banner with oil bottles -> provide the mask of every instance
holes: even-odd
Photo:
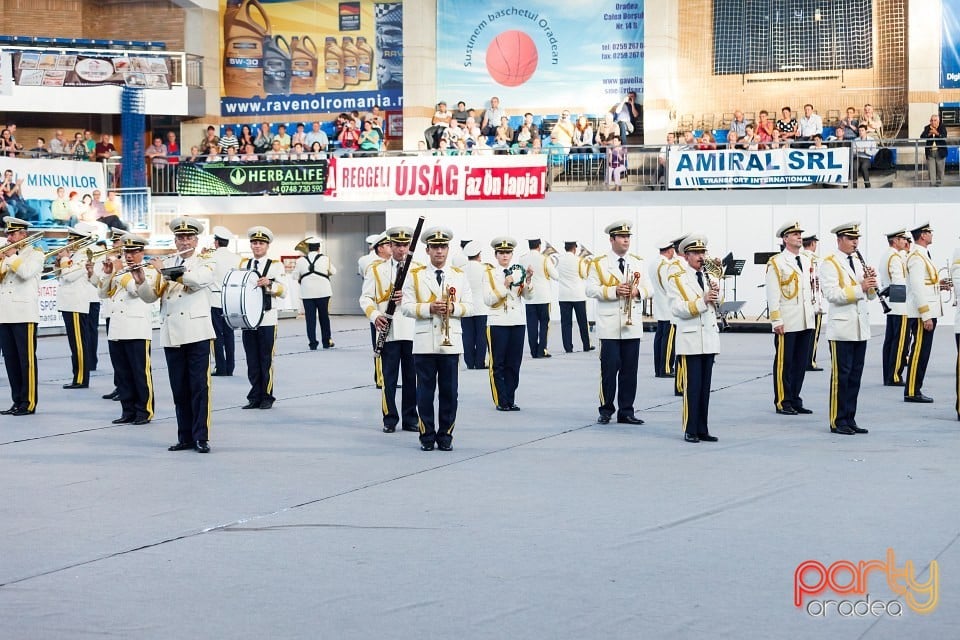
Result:
[[[220,0],[222,69],[221,114],[225,116],[333,113],[368,110],[374,106],[394,110],[402,106],[403,49],[401,0]]]

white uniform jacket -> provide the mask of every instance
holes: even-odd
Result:
[[[586,287],[586,295],[597,300],[596,331],[600,339],[643,339],[642,299],[649,296],[649,289],[643,275],[643,259],[633,254],[626,254],[624,274],[619,271],[619,256],[611,252],[597,258],[591,262]],[[627,304],[624,298],[616,296],[616,287],[622,283],[633,283],[636,272],[640,274],[638,286],[640,297],[631,299],[632,311],[632,325],[627,325]]]
[[[463,271],[445,265],[441,279],[442,285],[437,283],[435,266],[430,265],[411,268],[403,287],[402,314],[415,319],[413,354],[459,354],[463,352],[462,333],[460,318],[471,315],[473,310],[473,297],[467,278]],[[444,292],[449,286],[455,289],[455,301],[449,323],[449,330],[451,346],[442,346],[441,317],[430,313],[429,307],[431,302],[443,300]]]
[[[41,249],[27,247],[21,249],[17,254],[4,258],[0,262],[0,324],[31,323],[40,323],[39,303],[39,285],[44,262],[44,255]]]
[[[816,277],[809,257],[799,254],[793,254],[786,249],[769,259],[766,267],[765,290],[772,328],[783,326],[786,332],[796,332],[815,328],[816,305],[811,281]],[[797,264],[798,256],[801,264]]]
[[[565,252],[559,256],[557,268],[559,276],[559,302],[578,302],[586,300],[585,286],[591,260],[582,258],[573,253]]]
[[[360,306],[367,318],[372,322],[385,313],[396,277],[397,271],[402,264],[392,259],[374,262],[367,271],[359,301]],[[387,336],[387,341],[412,341],[414,337],[414,328],[415,320],[402,314],[399,305],[395,311],[389,332]],[[420,266],[417,262],[411,261],[410,271]],[[405,280],[410,281],[411,275],[409,271]]]
[[[667,280],[671,267],[678,264],[678,259],[669,259],[661,255],[657,261],[651,262],[648,274],[653,301],[653,311],[655,320],[675,322],[675,319],[670,309],[670,304],[666,288]]]
[[[676,321],[675,350],[678,355],[716,354],[720,352],[720,334],[716,312],[714,305],[705,303],[704,294],[696,278],[696,272],[684,261],[676,261],[670,268],[667,278],[666,288],[671,311]],[[708,286],[705,279],[704,286]]]
[[[559,279],[559,272],[550,256],[544,256],[537,250],[532,250],[519,261],[523,266],[533,268],[532,285],[532,294],[526,298],[527,304],[540,304],[553,303],[553,294],[551,280],[555,281]]]
[[[104,277],[99,288],[99,296],[103,299],[112,301],[106,316],[110,319],[108,334],[108,340],[152,340],[152,306],[141,299],[138,286],[129,272],[118,276],[113,274]],[[162,277],[153,267],[144,267],[145,283],[156,289],[156,281]]]
[[[867,341],[870,335],[868,300],[875,298],[875,294],[868,296],[862,289],[861,284],[864,277],[863,270],[857,258],[853,256],[854,268],[850,268],[848,256],[838,251],[826,257],[820,265],[820,284],[822,292],[828,303],[827,320],[827,339],[841,341]]]
[[[273,281],[271,285],[267,288],[267,296],[273,300],[284,298],[286,297],[287,289],[285,282],[286,275],[282,261],[263,257],[260,261],[260,268],[262,272],[265,267],[268,259],[270,262],[269,269],[264,275]],[[276,326],[278,323],[278,305],[273,301],[269,310],[265,311],[262,321],[259,326]],[[254,258],[245,258],[241,260],[240,270],[252,269],[251,263]]]
[[[482,294],[487,271],[489,269],[494,268],[492,265],[474,260],[468,260],[466,264],[462,269],[466,275],[473,295],[473,312],[471,316],[489,315],[489,309]]]
[[[485,303],[489,308],[487,319],[487,326],[514,326],[526,324],[526,316],[524,306],[524,300],[532,291],[533,283],[522,287],[512,286],[508,289],[504,284],[505,276],[503,267],[487,265],[482,282],[482,296]],[[518,270],[512,272],[515,281],[521,276]]]
[[[307,298],[311,299],[328,297],[332,295],[330,276],[336,275],[336,269],[329,257],[319,252],[311,251],[305,256],[298,257],[291,277],[299,283],[301,299]],[[311,272],[311,263],[313,268]]]
[[[884,262],[879,269],[880,288],[883,289],[892,285],[906,285],[906,253],[899,251],[892,247],[889,247]],[[907,302],[900,302],[898,303],[888,302],[891,309],[890,313],[894,315],[906,315],[907,309]]]
[[[222,285],[225,279],[231,270],[238,268],[241,260],[238,255],[226,247],[219,247],[213,252],[211,260],[213,261],[214,277],[213,282],[209,289],[210,295],[210,303],[211,307],[222,308]]]
[[[215,338],[211,316],[211,310],[208,289],[214,280],[214,266],[207,253],[188,257],[183,263],[186,272],[176,281],[159,278],[153,283],[146,281],[137,288],[140,298],[148,304],[161,299],[161,315],[162,321],[160,337],[162,347],[174,347]]]
[[[93,269],[93,274],[88,277],[88,281],[97,300],[101,305],[100,315],[105,318],[111,317],[114,302],[112,298],[102,299],[99,294],[100,288],[104,281],[110,278],[110,276],[106,276],[103,271],[103,266],[108,258],[100,258],[94,262]]]
[[[911,318],[921,318],[925,320],[943,317],[943,308],[940,295],[938,270],[930,258],[925,247],[915,246],[906,258],[907,276],[907,315]]]
[[[63,312],[74,312],[86,314],[90,312],[91,291],[96,298],[96,291],[91,285],[87,275],[86,268],[87,258],[84,251],[78,251],[67,258],[59,259],[60,274],[58,278],[59,282],[57,293],[57,310]]]
[[[374,252],[370,252],[358,258],[358,273],[361,277],[365,277],[367,269],[375,262],[382,259]]]

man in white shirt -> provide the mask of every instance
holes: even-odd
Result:
[[[487,324],[488,308],[483,299],[483,283],[486,271],[490,265],[481,262],[481,244],[476,241],[470,241],[462,247],[463,254],[466,258],[466,262],[461,268],[465,272],[474,296],[474,312],[471,316],[460,319],[463,332],[464,350],[464,361],[468,369],[486,369],[487,347]]]
[[[240,263],[240,257],[228,248],[233,235],[230,230],[222,226],[218,226],[213,229],[215,249],[212,258],[214,265],[214,278],[210,288],[211,315],[213,327],[215,332],[214,351],[215,369],[211,375],[216,376],[232,376],[235,366],[235,334],[233,329],[227,324],[223,314],[222,305],[221,287],[224,280],[232,269],[238,268]]]
[[[300,285],[300,294],[304,309],[309,349],[316,350],[319,344],[316,338],[316,326],[319,319],[323,349],[328,349],[334,347],[331,337],[331,327],[329,313],[329,303],[332,293],[330,277],[336,274],[336,269],[329,257],[321,252],[321,238],[309,237],[303,241],[307,250],[306,254],[297,259],[292,275]]]
[[[594,349],[590,342],[586,309],[586,299],[585,286],[590,264],[589,258],[577,256],[578,242],[567,240],[564,244],[564,253],[558,257],[559,301],[561,324],[561,334],[563,346],[566,353],[573,352],[572,325],[573,314],[576,314],[582,348],[585,353]]]
[[[823,125],[821,117],[813,111],[813,105],[809,103],[804,105],[804,116],[801,117],[798,122],[799,131],[796,139],[799,141],[811,141],[814,135],[818,135],[823,136]]]
[[[547,358],[552,357],[547,348],[550,307],[553,299],[552,282],[559,278],[559,274],[551,256],[545,256],[540,252],[541,240],[537,238],[528,240],[529,253],[525,256],[521,262],[525,267],[533,267],[532,292],[526,299],[525,311],[526,315],[528,344],[532,358]]]

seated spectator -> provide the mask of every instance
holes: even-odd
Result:
[[[616,122],[620,130],[620,135],[621,141],[625,141],[628,134],[633,133],[634,129],[634,122],[638,119],[640,115],[636,105],[636,92],[630,91],[623,101],[614,106],[610,111],[615,117]]]
[[[211,145],[209,148],[209,152],[206,157],[205,161],[210,163],[223,161],[223,156],[220,155],[221,151],[219,145]]]
[[[532,137],[531,145],[529,153],[532,155],[541,155],[545,153],[543,146],[541,137]]]
[[[360,133],[356,127],[356,121],[352,119],[348,119],[343,130],[340,135],[339,140],[341,145],[340,149],[335,151],[335,155],[339,157],[344,156],[350,157],[359,149]]]
[[[242,152],[246,150],[247,145],[255,145],[255,138],[252,133],[251,127],[245,123],[241,128],[238,138],[238,152]]]
[[[478,126],[474,126],[475,135],[470,136],[476,141],[471,152],[475,155],[492,155],[493,151],[487,141],[487,137],[480,135],[480,130]]]
[[[309,159],[309,155],[302,142],[295,142],[289,153],[289,159],[295,161],[305,161]]]
[[[780,133],[780,140],[783,142],[788,142],[797,136],[797,120],[793,117],[791,107],[784,107],[782,110],[782,117],[776,121],[776,128]]]
[[[572,152],[577,153],[592,153],[596,151],[594,144],[594,134],[593,127],[589,120],[584,115],[580,115],[577,120],[574,130],[572,142]]]
[[[686,130],[683,135],[683,140],[680,148],[687,150],[692,150],[696,148],[697,141],[696,141],[693,130]],[[734,135],[734,139],[736,140],[736,136]],[[728,135],[728,141],[730,136]]]
[[[195,145],[190,148],[190,153],[185,159],[185,161],[190,162],[203,162],[205,158],[201,155],[199,147]]]
[[[872,104],[865,104],[863,108],[863,114],[858,123],[867,125],[868,136],[877,140],[882,140],[883,134],[882,130],[883,126],[882,122],[879,116],[875,114]]]
[[[570,114],[568,110],[564,110],[561,114],[561,118],[553,128],[551,135],[551,139],[555,139],[558,145],[564,148],[565,152],[569,152],[573,142],[574,129],[574,125],[570,118]]]
[[[620,136],[615,136],[606,152],[606,161],[607,173],[606,184],[611,185],[611,190],[622,191],[622,177],[626,170],[626,150],[621,145]]]
[[[428,148],[439,148],[439,141],[450,125],[452,118],[452,113],[447,110],[447,106],[444,101],[440,101],[437,105],[437,109],[431,121],[431,126],[425,130],[424,135]]]
[[[305,126],[303,123],[298,123],[296,126],[296,131],[291,137],[291,145],[294,146],[298,141],[305,150],[307,146]]]
[[[509,118],[506,116],[502,116],[499,125],[496,130],[495,136],[502,133],[505,140],[512,140],[514,136],[514,131],[509,125]],[[482,132],[478,126],[478,130],[481,134]],[[474,128],[470,126],[468,130]]]
[[[432,155],[426,144],[424,140],[419,140],[418,142],[416,156],[425,156]]]
[[[760,147],[760,140],[757,135],[753,124],[748,124],[745,128],[745,134],[739,141],[741,148],[748,150],[758,150]]]
[[[282,147],[281,141],[277,139],[273,139],[271,149],[264,154],[266,161],[278,161],[285,158],[286,155]]]
[[[337,117],[334,122],[335,134],[335,138],[338,139],[343,130],[346,126],[346,122],[350,119],[349,115],[345,113],[340,113]]]
[[[451,147],[455,147],[457,142],[467,136],[467,132],[460,123],[454,120],[450,124],[441,135],[447,139]]]
[[[243,162],[255,162],[259,160],[259,156],[256,152],[255,146],[252,143],[245,146],[244,153],[241,158]]]
[[[789,146],[789,143],[786,143],[782,140],[780,130],[775,128],[772,133],[772,140],[768,143],[767,148],[771,149],[775,149]]]
[[[467,118],[470,116],[466,108],[465,102],[459,101],[457,104],[457,108],[452,113],[452,119],[457,121],[462,124],[466,124]]]
[[[167,132],[167,141],[166,143],[167,159],[170,164],[177,164],[179,160],[180,148],[175,131],[171,130]]]
[[[326,159],[327,155],[325,149],[326,151],[326,145],[322,145],[319,140],[315,140],[311,146],[309,155],[309,159],[314,161]]]
[[[272,145],[273,137],[270,132],[270,126],[268,122],[263,122],[258,130],[258,134],[254,140],[254,146],[258,152],[263,153],[271,149]]]
[[[231,147],[226,147],[226,154],[223,160],[228,163],[233,163],[240,162],[242,158],[237,152],[237,147]]]
[[[46,145],[46,141],[42,136],[37,138],[36,146],[29,151],[29,156],[32,158],[49,158],[50,153]]]
[[[813,143],[811,148],[818,149],[823,149],[827,148],[823,143],[822,135],[817,134],[812,137],[812,143]],[[838,132],[843,129],[838,128]]]
[[[533,122],[533,113],[528,112],[524,114],[524,118],[521,126],[525,125],[527,128],[532,138],[538,138],[542,137],[542,131],[540,127]],[[514,134],[513,138],[508,138],[508,141],[512,142],[516,142],[516,136],[520,129],[520,127],[518,127]],[[612,121],[612,114],[611,116],[611,123]]]
[[[66,226],[71,226],[76,223],[72,218],[69,209],[64,187],[58,187],[56,191],[56,197],[51,203],[51,217],[57,223]]]
[[[740,110],[736,110],[734,113],[734,118],[729,127],[729,131],[735,133],[738,138],[743,138],[746,134],[746,127],[748,123],[744,118],[744,113]]]
[[[666,166],[668,159],[668,153],[675,153],[679,148],[676,142],[676,135],[672,132],[668,132],[666,138],[666,144],[659,149],[657,173],[657,183],[661,184],[665,181],[666,171]]]
[[[443,156],[452,155],[451,151],[449,147],[449,141],[445,138],[441,138],[438,143],[437,147],[434,151],[433,155],[438,156]]]
[[[57,130],[49,143],[48,148],[51,154],[55,156],[59,156],[67,154],[67,149],[68,143],[64,140],[64,136],[62,130]]]
[[[739,138],[736,134],[732,132],[728,132],[726,146],[727,149],[741,149]]]
[[[454,145],[451,145],[451,155],[458,155],[463,156],[468,155],[468,151],[466,145],[466,141],[464,138],[460,138]]]
[[[215,145],[219,146],[220,141],[218,136],[216,134],[215,126],[210,125],[206,129],[204,137],[199,146],[200,150],[203,155],[209,155],[211,147]]]
[[[502,133],[498,132],[491,147],[494,153],[498,155],[504,155],[508,153],[510,148],[508,141]],[[485,138],[482,135],[481,138]]]
[[[500,102],[498,97],[495,96],[490,99],[490,106],[485,110],[481,124],[481,131],[483,135],[491,136],[496,134],[496,128],[499,124],[502,116],[506,115],[504,110],[500,106]]]
[[[854,174],[853,187],[857,189],[857,176],[862,177],[865,188],[870,188],[870,168],[873,160],[878,151],[877,141],[869,136],[868,127],[865,123],[859,125],[858,129],[859,135],[852,143],[854,155],[856,159],[856,173]]]
[[[560,144],[559,137],[556,132],[551,132],[551,133],[546,143],[543,143],[543,138],[535,138],[531,140],[531,148],[530,152],[533,153],[538,141],[543,150],[549,155],[562,155],[566,156],[569,152],[569,148]]]
[[[846,129],[844,125],[840,124],[835,128],[826,130],[827,135],[826,140],[829,142],[842,142],[846,140]],[[837,144],[832,146],[838,146]],[[821,133],[821,138],[823,137]]]
[[[769,113],[765,110],[761,110],[759,116],[756,129],[756,133],[761,143],[761,148],[766,148],[766,145],[771,142],[773,138],[774,124],[769,118]]]
[[[842,135],[840,139],[853,140],[859,136],[859,122],[855,116],[855,109],[849,106],[846,110],[846,117],[840,121],[838,128]]]
[[[232,126],[227,126],[225,129],[225,134],[220,138],[218,147],[225,152],[227,149],[232,148],[235,150],[239,148],[239,140],[236,136]]]
[[[155,136],[152,145],[147,148],[144,153],[147,162],[153,166],[165,166],[169,162],[167,161],[168,151],[166,145],[164,145],[160,136]]]
[[[329,147],[329,141],[327,135],[322,129],[320,121],[314,121],[311,126],[311,131],[306,134],[305,138],[306,142],[305,146],[313,151],[315,143],[319,144],[323,152]]]
[[[71,155],[73,160],[78,161],[89,161],[90,157],[87,151],[82,132],[76,132],[73,141],[69,146],[67,152]]]
[[[620,131],[619,126],[615,123],[613,113],[607,113],[599,126],[597,133],[597,141],[601,147],[607,147],[612,145],[613,136],[620,136]]]
[[[0,133],[0,152],[10,157],[15,157],[21,149],[20,145],[16,143],[9,128],[4,128]]]
[[[520,153],[524,154],[529,152],[530,149],[532,136],[528,128],[524,125],[522,125],[516,138],[516,142],[511,147],[511,153],[516,154]]]
[[[273,138],[271,142],[276,141],[280,141],[281,149],[285,152],[291,148],[292,142],[291,137],[287,133],[285,124],[281,124],[277,126],[278,132]]]
[[[715,150],[717,147],[715,140],[713,136],[710,132],[705,131],[702,135],[698,143],[696,148],[699,150]]]
[[[813,134],[823,134],[823,127],[822,120],[818,114],[814,113],[814,109],[812,104],[804,104],[804,115],[799,119],[797,135],[795,139],[801,141],[811,141]]]

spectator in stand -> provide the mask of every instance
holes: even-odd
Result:
[[[6,126],[8,133],[6,141],[5,140],[6,149],[12,157],[23,152],[23,147],[16,139],[16,124],[11,123]]]
[[[239,146],[239,141],[235,134],[234,130],[232,126],[227,126],[225,129],[225,134],[220,138],[218,147],[224,151],[229,148],[237,149]]]
[[[880,118],[874,111],[872,104],[865,104],[863,108],[863,113],[859,122],[866,125],[868,129],[868,135],[873,138],[879,141],[883,139],[882,131],[883,125]]]
[[[153,166],[163,166],[167,165],[168,148],[163,142],[161,136],[155,136],[153,140],[153,144],[146,149],[144,154],[149,164]]]
[[[704,131],[697,145],[697,150],[715,150],[717,147],[715,139],[713,135],[709,131]]]
[[[50,153],[46,145],[46,140],[42,137],[37,137],[36,146],[29,151],[30,158],[49,158]]]
[[[57,130],[51,139],[48,147],[51,154],[55,156],[60,156],[67,153],[67,143],[64,138],[63,130]]]
[[[357,130],[356,125],[356,121],[351,118],[346,121],[346,125],[340,135],[339,140],[342,147],[335,152],[336,156],[341,157],[345,156],[350,158],[359,148],[360,134]]]
[[[468,149],[467,151],[466,141],[463,137],[457,140],[456,144],[452,146],[452,155],[462,155],[460,156],[468,155]]]
[[[117,154],[116,149],[111,140],[110,135],[105,133],[101,135],[101,141],[95,145],[95,157],[98,162],[105,162]]]
[[[818,149],[823,149],[828,148],[823,144],[823,140],[821,135],[814,135],[812,139],[813,144],[811,148]]]
[[[235,163],[241,161],[241,156],[237,152],[237,147],[226,147],[226,154],[223,160],[228,163]]]
[[[334,122],[335,133],[335,138],[338,139],[343,130],[346,126],[346,122],[350,119],[349,115],[345,113],[340,113],[337,117]]]
[[[16,145],[13,140],[9,129],[5,128],[0,133],[0,152],[10,157],[15,157],[17,154],[17,150]]]
[[[684,137],[681,145],[681,149],[688,150],[692,150],[696,148],[697,141],[696,141],[693,130],[686,130],[683,135]],[[730,137],[728,133],[728,139]],[[735,138],[737,137],[733,136]]]
[[[745,135],[739,140],[741,148],[749,150],[758,150],[760,147],[760,141],[759,137],[756,133],[755,128],[753,124],[747,124],[745,130]]]
[[[772,138],[769,144],[768,142],[767,148],[772,149],[777,149],[788,145],[783,143],[779,129],[775,128],[772,133]]]
[[[675,153],[679,148],[676,142],[676,136],[674,132],[669,132],[666,136],[666,144],[659,149],[657,173],[657,183],[662,185],[665,181],[666,171],[666,167],[668,159],[668,153]]]
[[[201,153],[209,156],[211,147],[215,145],[219,146],[219,138],[216,134],[215,126],[210,125],[206,128],[204,137],[199,145]]]
[[[426,143],[428,148],[439,148],[439,141],[443,136],[450,124],[452,119],[452,113],[447,110],[447,106],[444,101],[440,101],[437,105],[437,109],[431,121],[431,125],[424,133]]]
[[[533,114],[529,112],[524,114],[524,119],[521,125],[526,125],[532,139],[533,138],[538,138],[542,137],[542,132],[540,127],[534,123]],[[521,127],[518,127],[512,138],[508,138],[508,142],[512,143],[516,141],[516,137]],[[611,117],[611,123],[612,121],[612,115]]]
[[[295,145],[298,141],[304,149],[307,147],[307,143],[305,127],[304,123],[298,123],[296,126],[296,131],[291,137],[291,145]]]
[[[625,171],[626,155],[625,148],[621,146],[621,142],[619,136],[614,136],[611,146],[607,150],[607,157],[606,161],[607,169],[607,184],[611,186],[611,190],[622,191],[622,187],[621,178]]]
[[[199,146],[191,146],[189,155],[185,159],[186,162],[203,162],[204,158],[200,152]]]
[[[919,137],[926,140],[925,153],[931,185],[938,188],[942,184],[945,168],[945,160],[947,155],[946,134],[946,129],[941,125],[939,115],[934,114],[930,118],[929,123],[923,130]],[[864,122],[864,126],[868,126],[869,133],[869,126]]]
[[[766,145],[771,142],[773,138],[774,124],[769,118],[769,113],[765,110],[760,110],[756,132],[761,144],[761,148],[766,148]]]
[[[245,148],[245,152],[242,158],[242,162],[255,162],[259,160],[259,156],[257,155],[255,146],[252,144],[247,144]]]
[[[852,140],[859,137],[859,122],[855,115],[855,109],[849,106],[846,110],[846,117],[840,121],[838,128],[842,133],[842,137],[839,139]]]
[[[572,146],[575,126],[571,120],[569,110],[563,110],[560,119],[554,127],[551,133],[551,139],[555,139],[557,144],[564,149],[564,153],[568,153]]]
[[[315,143],[317,143],[321,146],[321,150],[325,151],[329,146],[329,141],[327,136],[321,127],[321,123],[318,121],[314,121],[311,126],[311,131],[307,133],[305,137],[306,141],[306,145],[313,153]]]
[[[526,125],[522,125],[518,134],[516,141],[511,148],[511,153],[516,154],[524,154],[529,152],[531,141],[531,132],[527,129]]]
[[[96,147],[97,143],[91,130],[84,130],[83,134],[84,144],[87,150],[87,156],[91,161],[95,160]]]
[[[804,114],[799,120],[796,140],[809,142],[815,134],[823,135],[823,125],[821,117],[814,112],[813,104],[804,104]]]
[[[726,148],[732,150],[741,148],[740,141],[739,143],[740,138],[736,134],[732,132],[728,132],[726,144]]]
[[[373,128],[378,130],[382,138],[384,137],[384,133],[382,124],[385,116],[384,114],[378,106],[373,106],[370,113],[364,118],[364,121],[371,121]]]
[[[509,125],[509,119],[507,116],[503,116],[500,121],[500,125],[498,126],[494,135],[502,135],[505,140],[513,140],[514,136],[514,131]],[[468,130],[472,130],[476,125],[468,125]],[[477,126],[478,133],[482,134],[482,130]]]
[[[798,133],[797,128],[797,122],[793,115],[790,107],[784,107],[782,110],[782,117],[776,123],[776,127],[780,134],[781,142],[787,142],[796,137]]]
[[[628,134],[633,133],[634,129],[634,123],[639,117],[639,111],[636,105],[636,92],[630,91],[623,101],[614,106],[610,111],[615,117],[616,122],[620,130],[620,136],[621,142],[626,142]]]
[[[746,134],[747,121],[744,118],[744,113],[740,110],[736,110],[734,113],[734,119],[730,122],[729,131],[735,133],[738,138],[743,138]]]
[[[455,147],[457,142],[468,134],[460,123],[454,120],[453,119],[448,127],[447,127],[442,135],[447,139],[451,147]]]
[[[597,151],[594,145],[594,133],[592,124],[584,115],[580,115],[577,120],[574,130],[572,145],[572,151],[575,153],[593,153]]]
[[[273,162],[281,160],[285,155],[280,141],[276,139],[272,142],[271,149],[264,154],[265,160]]]
[[[245,124],[241,126],[240,133],[238,137],[238,152],[242,152],[246,149],[247,145],[255,145],[255,138],[252,133],[251,126]]]
[[[529,153],[533,155],[541,154],[545,153],[542,143],[542,138],[538,137],[533,137],[531,140],[530,150]]]
[[[496,128],[499,124],[502,117],[506,115],[504,110],[500,106],[500,102],[499,97],[495,96],[490,98],[490,106],[485,110],[481,126],[481,130],[483,135],[491,136],[496,134]]]
[[[836,143],[840,144],[833,144],[830,146],[841,146],[845,140],[846,132],[845,127],[841,124],[834,128],[828,129],[824,132],[827,133],[826,140],[827,142]]]
[[[620,130],[618,126],[614,121],[614,117],[612,113],[606,113],[603,122],[601,122],[597,132],[597,140],[600,147],[607,147],[612,145],[613,136],[618,136]]]
[[[481,135],[479,126],[475,126],[472,133],[471,137],[476,141],[473,149],[473,155],[492,155],[492,150],[487,141],[487,137]]]
[[[326,159],[327,155],[325,149],[326,151],[326,146],[321,144],[321,143],[318,139],[312,143],[309,155],[309,159],[314,161]]]
[[[510,145],[508,141],[502,133],[498,133],[495,137],[494,141],[491,147],[495,155],[504,155],[509,153]]]
[[[73,226],[76,220],[73,220],[69,211],[68,204],[64,187],[58,187],[56,191],[56,197],[51,203],[51,216],[54,222],[64,226]]]
[[[853,153],[856,159],[857,167],[857,172],[854,176],[853,187],[857,189],[857,174],[862,177],[865,188],[870,188],[870,177],[869,173],[872,161],[878,150],[877,141],[868,136],[867,124],[862,124],[858,126],[859,136],[853,142]]]
[[[467,118],[470,116],[466,108],[465,102],[459,101],[457,104],[457,108],[452,113],[452,119],[457,121],[462,124],[466,124]]]
[[[272,144],[273,138],[270,132],[270,124],[264,121],[260,126],[258,133],[254,141],[254,145],[257,151],[261,153],[264,153],[272,148]]]
[[[438,145],[433,155],[438,156],[442,156],[451,155],[447,138],[441,138],[438,143]]]
[[[281,149],[286,153],[291,148],[292,142],[291,137],[287,133],[285,124],[280,124],[277,128],[278,132],[273,138],[271,142],[275,141],[279,141],[281,145]]]
[[[219,145],[214,144],[209,146],[209,152],[204,160],[207,162],[223,162],[223,156],[221,156],[221,150]]]
[[[179,162],[180,148],[177,138],[176,131],[171,130],[166,133],[167,140],[166,143],[167,157],[169,164],[176,164]]]
[[[82,132],[75,132],[74,139],[67,148],[67,152],[71,155],[73,160],[78,161],[89,161],[90,159],[85,146]]]

